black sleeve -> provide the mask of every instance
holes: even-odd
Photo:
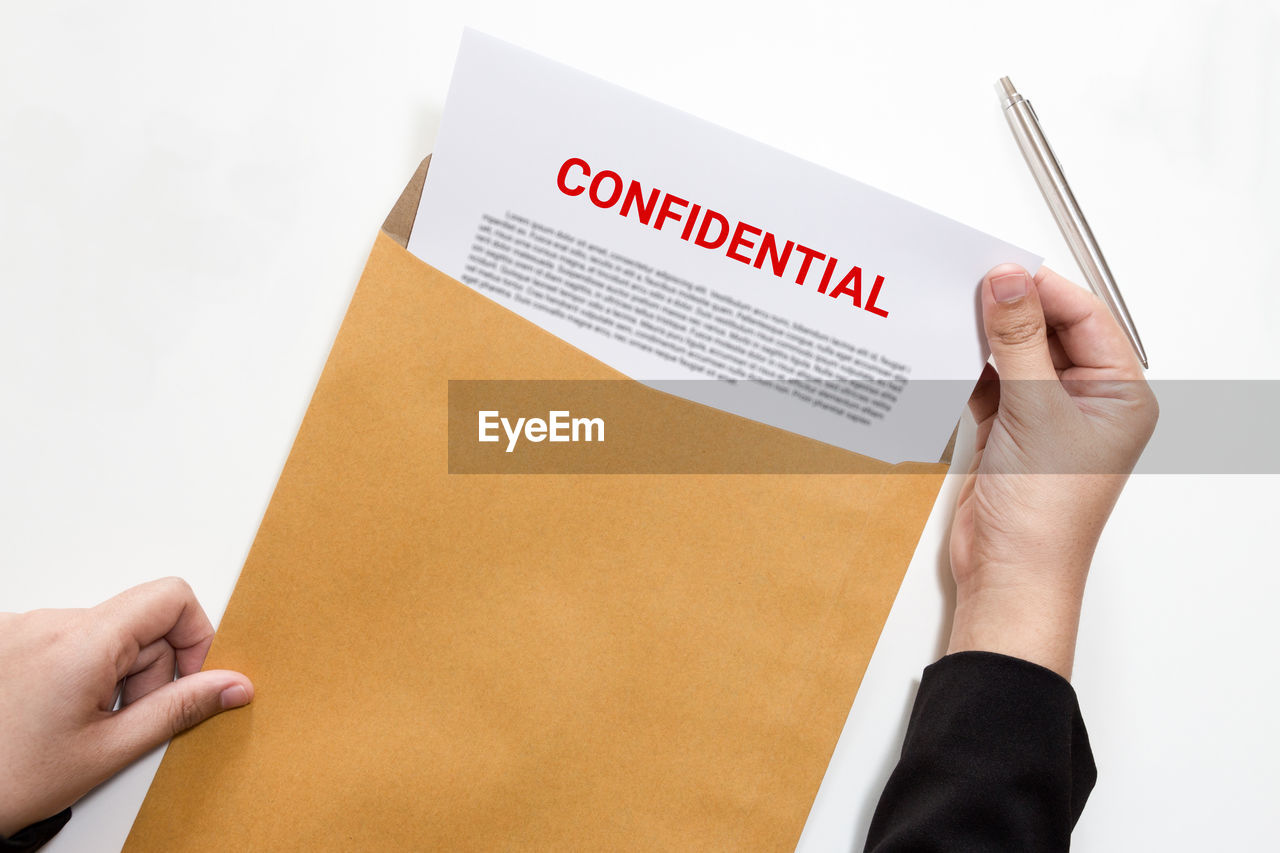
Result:
[[[71,809],[67,808],[56,815],[28,826],[12,836],[6,838],[0,835],[0,853],[26,853],[37,850],[50,840],[67,822],[71,815]]]
[[[947,656],[925,669],[910,718],[900,759],[890,777],[873,817],[866,845],[867,853],[900,851],[1067,851],[1073,828],[1096,781],[1096,769],[1074,690],[1065,679],[1048,669],[1020,659],[987,652],[963,652]]]

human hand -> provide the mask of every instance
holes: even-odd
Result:
[[[956,609],[949,651],[985,650],[1027,659],[1070,677],[1085,581],[1098,538],[1128,476],[1155,428],[1159,408],[1126,336],[1098,298],[1044,267],[1033,279],[1020,267],[1004,264],[990,271],[982,284],[983,320],[995,363],[987,366],[969,402],[977,425],[976,454],[959,496],[950,545],[952,569],[957,585]]]
[[[254,687],[245,675],[225,670],[199,671],[213,639],[214,629],[187,583],[170,577],[137,586],[91,609],[39,610],[22,614],[0,613],[0,836],[10,836],[28,825],[54,815],[154,747],[223,710],[249,703]],[[121,683],[120,710],[113,710]]]

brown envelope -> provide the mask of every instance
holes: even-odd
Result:
[[[794,847],[897,589],[947,469],[944,463],[891,466],[625,382],[617,417],[659,405],[674,419],[659,446],[686,435],[710,436],[780,461],[777,470],[839,470],[841,474],[449,474],[449,379],[621,379],[615,371],[409,255],[403,247],[422,186],[425,162],[378,237],[215,640],[207,665],[242,670],[256,683],[256,702],[173,739],[128,840],[126,850],[780,850]]]

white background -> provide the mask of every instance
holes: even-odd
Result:
[[[1280,11],[1275,3],[1098,2],[842,3],[544,2],[493,3],[4,4],[0,26],[0,609],[90,605],[134,583],[171,573],[188,578],[215,620],[223,610],[379,223],[422,155],[430,151],[461,26],[468,23],[912,200],[1047,256],[1049,265],[1076,272],[1000,117],[991,83],[1006,73],[1034,102],[1106,251],[1148,347],[1154,378],[1276,378],[1280,212]],[[1088,590],[1075,680],[1101,774],[1075,836],[1076,850],[1257,849],[1274,845],[1280,794],[1274,533],[1276,477],[1147,476],[1133,480],[1104,535]],[[877,788],[893,762],[918,671],[943,649],[948,587],[944,545],[954,482],[945,489],[883,636],[802,844],[808,851],[860,847]],[[124,839],[156,760],[142,762],[83,802],[50,851],[115,850]]]

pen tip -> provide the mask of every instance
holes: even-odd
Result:
[[[999,79],[995,85],[995,88],[1003,106],[1007,107],[1021,98],[1008,76]]]

